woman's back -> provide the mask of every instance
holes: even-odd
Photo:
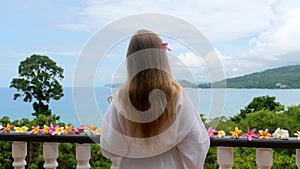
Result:
[[[210,142],[206,129],[201,119],[200,115],[196,111],[186,93],[182,90],[180,101],[176,107],[177,118],[172,126],[166,131],[159,135],[152,138],[142,139],[137,139],[130,137],[128,137],[122,133],[124,129],[120,123],[120,116],[122,116],[119,112],[117,102],[112,102],[107,111],[102,126],[103,131],[101,137],[101,149],[104,156],[112,160],[113,164],[112,168],[125,169],[131,169],[143,167],[141,168],[158,169],[181,169],[185,168],[190,169],[196,169],[203,168],[203,166]]]
[[[143,30],[137,32],[132,38],[129,44],[126,60],[127,62],[127,79],[115,96],[105,115],[102,125],[101,146],[102,154],[113,161],[113,168],[130,169],[140,168],[147,169],[179,169],[186,168],[191,169],[202,168],[209,145],[208,135],[200,116],[186,93],[172,77],[164,44],[160,38],[154,33],[150,31]]]

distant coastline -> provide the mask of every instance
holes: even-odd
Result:
[[[198,83],[198,84],[184,80],[177,80],[183,87],[192,88],[222,88],[225,86],[226,88],[245,89],[300,89],[300,65],[292,65],[290,66],[285,66],[277,68],[269,69],[261,72],[257,72],[245,75],[232,78],[228,78],[220,81],[209,83]]]

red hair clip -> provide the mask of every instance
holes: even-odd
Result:
[[[163,43],[163,46],[164,50],[172,51],[171,50],[169,47],[168,49],[168,43]]]

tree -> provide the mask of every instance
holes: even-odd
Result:
[[[36,111],[31,115],[36,116],[41,114],[46,115],[51,115],[51,111],[48,105],[50,99],[58,100],[64,95],[62,86],[57,79],[61,80],[64,78],[63,73],[63,69],[55,64],[57,63],[53,61],[46,56],[43,56],[35,54],[20,62],[18,69],[19,77],[17,78],[13,78],[10,85],[11,88],[16,88],[18,92],[14,94],[14,101],[19,97],[23,97],[24,95],[23,102],[30,102],[34,99],[37,101],[33,103],[33,109]]]
[[[248,114],[262,110],[276,111],[280,111],[284,110],[284,106],[279,103],[280,102],[275,102],[275,98],[276,99],[274,96],[270,96],[266,95],[268,96],[261,96],[253,98],[253,99],[245,108],[240,110],[240,114],[237,115],[231,118],[232,121],[237,122],[241,121],[241,119],[245,118],[247,114]]]

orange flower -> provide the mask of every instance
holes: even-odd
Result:
[[[65,126],[65,128],[64,132],[68,134],[71,134],[74,129],[73,125],[69,125],[71,126]]]
[[[50,127],[49,127],[45,125],[44,124],[43,132],[44,134],[48,134],[48,133],[50,129]]]
[[[42,133],[41,132],[40,126],[35,126],[37,127],[32,126],[32,131],[31,129],[32,134]]]
[[[11,132],[10,131],[13,127],[13,125],[7,124],[7,126],[3,128],[3,130],[2,131],[7,133]]]
[[[233,132],[229,132],[233,135],[231,136],[238,138],[241,134],[242,130],[239,130],[238,127],[235,127],[235,130]]]
[[[259,130],[260,135],[259,138],[265,139],[269,139],[271,135],[272,134],[270,134],[268,129],[264,130],[266,131],[263,130]]]

